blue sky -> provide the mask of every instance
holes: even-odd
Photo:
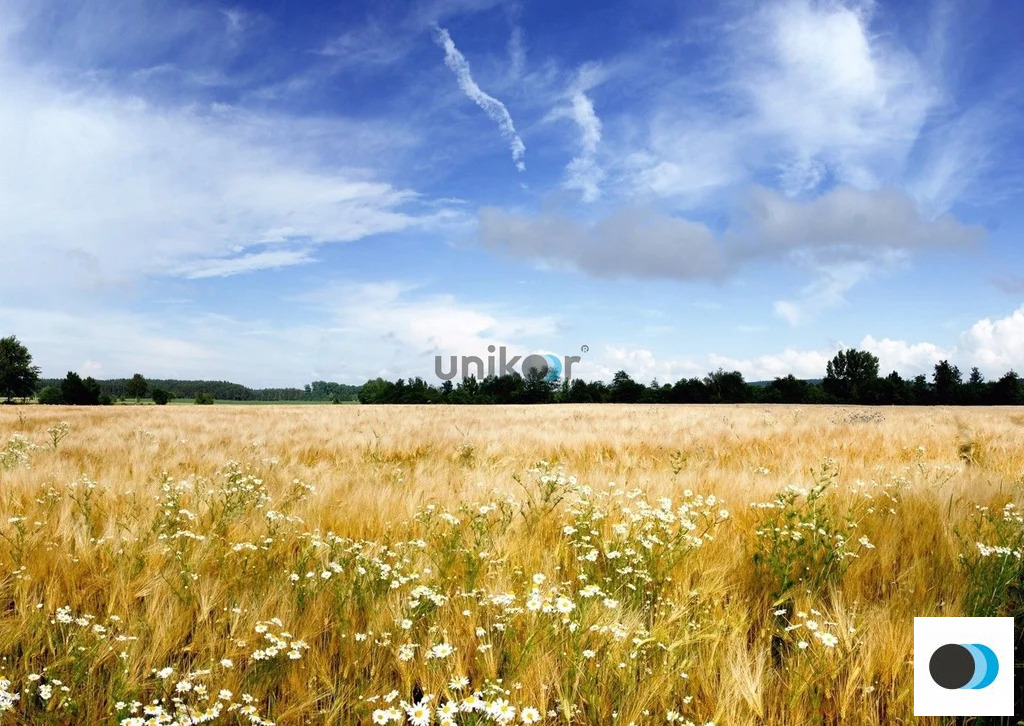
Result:
[[[490,343],[518,351],[584,355],[574,374],[605,379],[622,367],[640,379],[674,380],[723,366],[758,380],[788,373],[816,378],[839,346],[867,347],[904,375],[927,372],[940,357],[993,376],[1024,368],[1024,210],[1022,3],[724,2],[700,8],[678,2],[281,2],[221,3],[12,0],[0,6],[0,330],[23,339],[48,377],[73,369],[89,375],[224,378],[252,385],[298,385],[317,378],[357,383],[375,376],[432,376],[434,355],[480,355]]]

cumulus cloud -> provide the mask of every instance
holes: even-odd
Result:
[[[544,214],[533,217],[486,207],[479,212],[479,236],[484,246],[501,249],[513,255],[559,263],[596,275],[698,279],[719,279],[753,258],[787,259],[796,255],[829,260],[825,277],[804,293],[808,301],[833,302],[878,264],[899,257],[899,252],[930,248],[955,248],[980,240],[982,229],[963,225],[947,215],[931,221],[920,218],[910,200],[894,191],[866,192],[840,188],[820,198],[796,203],[768,190],[756,189],[744,215],[719,238],[705,224],[639,207],[628,207],[588,225],[560,215]],[[793,303],[783,303],[779,314],[795,318]]]
[[[871,351],[880,357],[880,368],[884,371],[893,370],[912,374],[921,373],[930,374],[935,363],[946,358],[966,372],[971,366],[977,366],[982,372],[991,377],[1000,375],[1011,369],[1024,370],[1024,305],[1005,317],[996,319],[985,318],[978,321],[961,333],[952,345],[942,346],[927,342],[908,342],[904,340],[886,338],[878,340],[869,335],[862,340],[861,347]]]
[[[869,334],[862,339],[859,347],[875,354],[879,359],[880,374],[884,375],[894,370],[904,375],[913,375],[930,372],[937,361],[952,357],[956,349],[944,349],[935,344],[928,342],[911,343],[906,341],[887,338],[877,339]]]
[[[957,247],[976,243],[984,236],[983,228],[964,225],[948,214],[932,219],[924,218],[911,198],[901,192],[891,189],[864,191],[848,187],[839,187],[826,194],[808,201],[791,200],[770,189],[758,187],[752,191],[746,210],[746,223],[752,227],[754,234],[749,243],[749,252],[756,255],[772,248],[822,247],[844,249],[854,252],[882,248]]]
[[[780,353],[762,355],[751,358],[738,358],[713,354],[707,357],[710,369],[739,370],[747,380],[767,380],[786,376],[791,374],[798,378],[818,378],[822,376],[826,365],[831,356],[823,351],[787,349]]]
[[[684,219],[657,214],[641,208],[626,208],[589,226],[566,217],[554,215],[529,216],[509,213],[496,208],[484,207],[479,211],[479,237],[484,246],[518,256],[561,264],[599,276],[669,277],[681,279],[718,278],[727,271],[728,263],[721,246],[706,225]]]
[[[1009,316],[1001,319],[993,320],[986,318],[977,322],[961,335],[956,348],[961,359],[973,361],[984,370],[995,372],[1011,368],[1024,371],[1024,305]]]
[[[525,170],[524,156],[525,146],[516,131],[512,118],[505,105],[500,101],[482,90],[472,77],[469,63],[455,45],[448,31],[444,28],[437,26],[436,31],[437,41],[445,50],[445,64],[455,75],[462,91],[485,112],[488,117],[497,124],[503,136],[508,140],[513,161],[520,172]]]
[[[0,303],[0,329],[17,335],[32,351],[45,376],[62,376],[69,368],[81,370],[86,361],[105,376],[120,377],[142,370],[149,377],[220,378],[257,386],[299,385],[310,380],[335,380],[356,383],[378,376],[432,378],[435,355],[488,355],[487,345],[505,345],[513,355],[535,352],[558,331],[558,319],[550,314],[528,315],[500,303],[474,301],[447,294],[428,294],[414,285],[393,281],[370,283],[337,282],[277,301],[275,307],[287,310],[285,322],[255,313],[244,317],[198,312],[190,305],[167,305],[160,317],[106,309],[99,305],[85,305],[65,311],[41,310]]]
[[[869,351],[878,357],[880,374],[884,376],[894,370],[906,377],[924,374],[930,377],[937,362],[947,359],[965,373],[974,365],[990,378],[999,377],[1009,369],[1024,370],[1024,305],[1006,317],[994,320],[982,319],[963,332],[952,344],[946,346],[924,341],[913,342],[867,335],[853,347]],[[611,346],[580,365],[579,371],[608,381],[616,370],[622,369],[638,380],[646,381],[655,376],[663,382],[673,382],[681,377],[701,376],[718,368],[740,371],[747,380],[767,380],[792,374],[801,379],[823,378],[827,363],[837,351],[852,346],[838,343],[827,347],[806,350],[788,348],[778,353],[747,357],[714,353],[690,359],[660,358],[648,349]]]

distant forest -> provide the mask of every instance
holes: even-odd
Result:
[[[148,397],[160,405],[174,399],[192,399],[198,404],[211,404],[215,401],[312,401],[340,403],[354,401],[369,404],[529,404],[564,403],[780,403],[802,404],[835,403],[882,405],[1024,405],[1024,381],[1012,370],[995,380],[986,380],[976,366],[965,377],[959,369],[945,360],[936,363],[931,374],[905,379],[896,371],[881,377],[878,358],[869,352],[852,349],[840,351],[827,363],[822,380],[802,380],[790,375],[769,381],[747,382],[740,372],[719,369],[701,378],[684,378],[672,383],[638,382],[624,371],[617,371],[610,383],[578,379],[549,381],[544,370],[530,369],[525,374],[465,378],[456,384],[449,380],[433,386],[421,378],[386,380],[378,377],[359,386],[317,380],[300,388],[252,388],[226,381],[147,379],[138,373],[129,379],[95,380],[72,371],[64,379],[41,379],[28,349],[13,336],[0,339],[0,401],[35,398],[39,404],[95,405]]]
[[[193,399],[202,394],[206,394],[218,400],[233,401],[305,401],[340,402],[355,401],[360,389],[359,385],[350,385],[324,381],[315,381],[300,388],[275,388],[253,389],[240,384],[223,381],[162,379],[145,379],[149,389],[160,389],[168,392],[171,398],[182,398]],[[136,397],[130,388],[129,384],[132,379],[120,379],[96,380],[100,393],[114,400]],[[38,379],[37,391],[50,387],[59,388],[64,379]]]
[[[456,384],[446,380],[441,386],[432,386],[420,378],[392,381],[379,378],[369,381],[359,389],[358,401],[369,404],[409,404],[432,403],[463,404],[624,403],[792,403],[799,404],[838,403],[876,405],[1018,405],[1024,403],[1024,384],[1016,372],[1010,371],[995,381],[986,381],[977,367],[972,368],[965,379],[960,370],[945,360],[937,363],[931,376],[920,375],[906,380],[896,372],[880,377],[878,358],[869,352],[850,349],[838,353],[827,365],[824,378],[819,381],[800,380],[791,375],[766,382],[748,383],[740,372],[717,370],[702,378],[681,379],[673,383],[640,383],[623,371],[616,372],[611,383],[583,381],[547,381],[539,371],[530,370],[526,376],[515,374],[481,379],[467,378]]]

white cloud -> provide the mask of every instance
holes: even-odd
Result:
[[[886,250],[873,256],[868,260],[849,261],[830,264],[810,260],[810,264],[816,269],[817,278],[802,289],[799,296],[795,299],[776,301],[773,306],[775,314],[787,321],[791,326],[797,326],[819,317],[821,313],[844,304],[846,300],[846,294],[873,273],[891,268],[904,261],[906,256],[902,251]]]
[[[752,6],[740,17],[721,21],[721,44],[710,62],[696,65],[692,76],[665,79],[666,90],[648,121],[646,145],[625,152],[634,187],[690,207],[751,178],[772,178],[790,197],[816,192],[833,182],[865,190],[900,183],[908,173],[911,154],[932,114],[948,98],[941,76],[888,33],[874,28],[874,4],[784,0]],[[657,57],[646,61],[646,68],[656,67]]]
[[[904,374],[931,373],[935,363],[945,358],[959,367],[965,374],[972,366],[976,366],[989,377],[999,376],[1011,369],[1024,370],[1024,305],[1004,318],[995,319],[983,318],[961,333],[953,345],[946,347],[927,342],[910,343],[903,340],[884,339],[878,340],[869,335],[862,340],[861,347],[879,355],[881,371],[897,370]]]
[[[1005,318],[994,320],[987,318],[979,321],[961,335],[957,345],[960,359],[972,361],[984,370],[994,373],[1013,368],[1020,372],[1024,371],[1024,305]]]
[[[0,290],[35,289],[43,278],[56,286],[81,284],[78,266],[85,264],[92,278],[122,280],[186,269],[197,261],[238,254],[253,247],[282,240],[298,240],[308,244],[352,241],[376,234],[430,226],[447,217],[445,210],[424,211],[416,193],[376,180],[364,170],[340,163],[330,168],[312,153],[313,147],[335,161],[331,122],[317,123],[220,107],[154,105],[88,81],[72,84],[57,72],[23,66],[0,46],[0,84],[5,90],[0,109],[0,218],[8,271],[0,280]],[[261,259],[278,265],[285,257],[259,251],[245,258],[254,270]],[[71,262],[54,268],[54,258]],[[290,264],[304,261],[292,252]],[[344,132],[343,122],[333,132]]]
[[[702,378],[710,372],[720,368],[740,371],[748,381],[767,380],[792,374],[799,378],[820,378],[831,355],[823,351],[802,351],[788,348],[780,353],[746,358],[721,355],[713,353],[695,358],[661,358],[649,349],[610,345],[595,356],[588,356],[574,368],[574,374],[583,378],[610,381],[617,370],[625,370],[633,379],[647,383],[656,378],[661,383],[674,383],[682,378]]]
[[[139,372],[149,377],[224,379],[254,386],[300,385],[311,380],[322,379],[358,383],[375,376],[433,378],[435,355],[488,355],[488,346],[506,346],[510,356],[542,351],[558,330],[558,318],[547,314],[528,316],[500,305],[468,302],[446,294],[428,295],[409,285],[395,282],[332,284],[277,303],[279,317],[267,320],[256,314],[244,318],[197,312],[190,306],[168,308],[161,317],[115,311],[96,305],[60,312],[0,305],[0,330],[17,335],[33,354],[44,376],[62,376],[71,368],[117,378]]]
[[[519,172],[525,170],[523,159],[525,152],[525,146],[517,133],[511,116],[503,103],[482,90],[472,77],[469,63],[455,45],[446,28],[436,27],[437,42],[445,49],[445,63],[456,76],[460,87],[467,97],[479,106],[491,120],[497,123],[502,135],[509,141],[512,158]]]
[[[892,189],[863,191],[848,187],[839,187],[812,200],[798,201],[788,199],[769,189],[757,186],[751,194],[746,208],[747,218],[745,223],[751,227],[753,238],[749,244],[751,254],[757,254],[767,249],[813,247],[839,248],[851,251],[876,249],[952,248],[975,244],[985,235],[980,227],[964,225],[948,214],[932,219],[925,218],[907,195]]]
[[[657,114],[651,123],[646,149],[627,151],[625,165],[636,194],[670,198],[684,208],[692,208],[702,204],[720,191],[743,181],[746,177],[739,140],[743,132],[724,120],[691,118],[694,111],[681,111],[682,119],[675,113]]]
[[[892,42],[892,37],[871,31],[873,4],[867,2],[849,6],[838,3],[813,3],[806,0],[793,0],[765,6],[743,23],[734,39],[737,62],[731,84],[750,102],[759,134],[777,139],[784,154],[779,160],[782,180],[791,194],[816,189],[828,170],[841,181],[859,187],[874,187],[899,172],[930,111],[941,100],[941,92],[914,55]]]
[[[761,355],[751,358],[737,358],[713,354],[708,357],[709,369],[739,370],[747,380],[768,380],[792,374],[798,378],[819,378],[823,376],[826,364],[832,356],[821,351],[805,351],[788,349],[776,354]]]
[[[873,270],[903,259],[903,250],[966,246],[981,238],[982,229],[964,226],[948,215],[929,222],[921,219],[909,198],[892,191],[862,192],[842,187],[811,201],[795,202],[769,190],[755,189],[743,216],[718,238],[702,223],[640,207],[627,207],[588,225],[554,213],[531,217],[486,207],[479,211],[479,237],[484,245],[524,257],[564,264],[595,275],[697,279],[719,279],[752,259],[767,258],[810,262],[820,270],[821,279],[804,292],[804,304],[836,305],[846,291]],[[794,302],[785,300],[776,312],[795,320],[801,316]]]
[[[566,169],[567,174],[566,187],[580,191],[584,202],[595,202],[600,196],[600,183],[604,177],[604,173],[597,164],[596,158],[597,148],[601,138],[601,123],[595,112],[592,101],[581,91],[577,91],[572,94],[570,114],[580,131],[580,153],[569,164]]]
[[[526,59],[526,52],[523,37],[523,32],[521,26],[515,25],[511,31],[508,43],[508,52],[509,58],[510,74],[514,79],[522,76],[525,67]]]
[[[710,231],[702,224],[684,219],[661,215],[642,209],[624,209],[591,225],[584,225],[566,217],[550,215],[535,217],[511,214],[498,209],[485,207],[479,211],[479,237],[485,246],[502,250],[514,255],[566,264],[583,271],[603,276],[672,277],[687,279],[717,277],[726,271],[726,262],[721,248]]]
[[[392,29],[387,28],[378,22],[372,21],[366,25],[348,30],[323,46],[319,53],[335,60],[340,67],[386,66],[401,60],[408,54],[410,44],[407,38],[396,35]]]
[[[197,279],[215,277],[226,277],[263,269],[278,269],[283,267],[309,263],[312,259],[309,250],[273,250],[245,255],[239,257],[198,260],[185,266],[181,271],[190,279]]]
[[[597,200],[601,194],[600,185],[606,175],[597,162],[597,153],[602,137],[602,123],[595,110],[592,99],[587,95],[588,91],[603,80],[605,73],[601,67],[595,64],[586,64],[579,69],[568,93],[567,102],[563,102],[549,115],[550,119],[566,118],[572,120],[579,132],[578,153],[567,165],[564,187],[581,192],[582,201],[589,203]]]
[[[348,351],[348,358],[358,357],[361,372],[397,376],[419,375],[426,377],[432,376],[434,355],[488,356],[488,346],[506,346],[510,355],[525,354],[541,350],[541,343],[557,333],[557,318],[550,315],[527,316],[507,310],[504,306],[465,302],[449,294],[431,295],[420,294],[415,286],[394,282],[362,284],[358,283],[333,286],[302,295],[297,300],[330,319],[339,332],[333,338],[333,345]]]
[[[935,363],[940,360],[953,357],[954,351],[943,349],[932,343],[927,342],[909,343],[905,341],[886,338],[876,339],[869,334],[862,339],[859,347],[876,355],[879,359],[879,371],[881,376],[895,370],[906,376],[916,375],[921,373],[930,374]]]
[[[605,347],[597,356],[588,355],[573,368],[574,375],[586,379],[595,379],[610,381],[617,370],[624,370],[636,380],[647,383],[655,379],[662,383],[673,383],[683,377],[703,376],[707,371],[692,361],[677,358],[659,359],[652,350],[641,348],[633,348],[611,345]]]
[[[151,377],[188,377],[207,378],[228,372],[210,344],[193,339],[191,329],[189,339],[165,330],[163,324],[141,315],[96,309],[75,309],[64,312],[7,306],[0,306],[0,329],[12,331],[30,350],[44,377],[62,377],[67,371],[76,367],[84,375],[126,376],[140,371]],[[229,338],[229,331],[222,330],[221,344],[226,350],[238,342]],[[237,374],[246,363],[236,359],[230,373]]]
[[[1008,316],[997,320],[982,319],[962,333],[953,345],[945,347],[929,342],[914,342],[866,335],[856,347],[871,352],[879,358],[880,376],[895,370],[907,378],[923,373],[930,378],[936,363],[945,359],[960,367],[965,376],[970,367],[977,366],[989,378],[999,377],[1009,369],[1024,370],[1024,305]],[[712,353],[702,357],[688,359],[660,358],[650,349],[609,346],[602,353],[581,363],[576,370],[579,375],[609,381],[616,370],[623,369],[635,379],[645,382],[656,376],[661,382],[674,382],[682,377],[702,376],[718,368],[740,371],[747,380],[768,380],[792,374],[798,378],[810,379],[823,378],[828,361],[840,350],[851,346],[840,343],[823,348],[806,350],[788,348],[779,353],[745,357]]]

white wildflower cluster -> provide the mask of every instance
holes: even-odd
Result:
[[[576,553],[576,562],[582,577],[603,583],[594,585],[582,596],[619,598],[619,594],[609,595],[607,591],[642,599],[658,596],[650,589],[662,581],[667,573],[661,571],[662,563],[679,561],[681,557],[713,540],[715,529],[731,516],[716,495],[702,495],[684,489],[681,501],[676,502],[666,496],[651,504],[640,489],[625,490],[613,483],[597,491],[585,486],[575,486],[566,514],[568,519],[561,532]]]
[[[72,690],[62,680],[48,677],[42,673],[31,673],[26,678],[28,684],[24,691],[25,693],[37,696],[40,701],[49,705],[54,696],[60,693],[60,697],[56,703],[56,707],[66,707],[69,702],[66,695]]]
[[[371,720],[374,725],[407,724],[411,726],[455,726],[459,724],[497,724],[501,726],[510,726],[514,724],[533,724],[541,722],[544,716],[540,710],[532,706],[516,706],[509,699],[511,692],[494,683],[460,697],[452,694],[468,690],[469,680],[464,677],[454,677],[449,685],[450,694],[426,694],[414,703],[398,699],[397,690],[383,696],[364,699],[367,704],[379,706],[372,710]]]
[[[284,629],[284,623],[276,617],[266,621],[258,622],[254,627],[254,631],[261,636],[267,644],[263,647],[259,648],[252,652],[251,657],[253,661],[264,661],[273,659],[279,656],[285,656],[292,660],[299,660],[302,656],[302,652],[310,647],[305,641],[296,639],[292,634]]]
[[[699,723],[683,717],[678,711],[671,710],[666,713],[666,723],[679,724],[679,726],[715,726],[715,722],[709,721]]]
[[[837,624],[832,621],[824,620],[821,612],[811,607],[809,616],[804,610],[796,612],[793,620],[787,620],[787,624],[784,628],[784,632],[797,639],[795,644],[799,650],[807,650],[814,641],[827,649],[835,648],[840,642],[838,636],[828,630],[836,630]],[[774,611],[774,615],[783,618],[787,618],[787,610],[781,609]],[[852,627],[850,633],[854,632]],[[818,618],[822,618],[821,623]]]
[[[894,514],[900,481],[886,483],[855,481],[843,496],[838,495],[837,471],[831,461],[825,461],[819,481],[811,487],[788,485],[770,501],[752,503],[751,507],[759,512],[759,522],[753,532],[760,539],[757,563],[774,571],[775,575],[784,580],[777,585],[785,589],[800,581],[841,577],[845,567],[844,561],[858,557],[875,546],[867,535],[856,536],[855,531],[869,519]]]
[[[988,520],[1003,541],[999,544],[991,545],[981,542],[976,542],[976,547],[980,556],[986,558],[995,556],[1006,557],[1012,557],[1019,560],[1024,558],[1024,516],[1013,502],[1005,503],[998,516],[990,513],[988,507],[980,506],[976,507],[982,518]]]
[[[208,669],[186,673],[175,680],[170,697],[156,698],[146,704],[140,701],[117,702],[115,706],[120,726],[188,726],[207,723],[235,723],[242,722],[258,726],[274,726],[274,722],[261,716],[254,697],[244,692],[238,700],[232,691],[222,688],[218,689],[209,687],[205,680],[212,674]],[[161,681],[170,682],[175,670],[168,666],[153,673]]]
[[[229,461],[219,473],[224,482],[219,493],[224,497],[224,506],[229,510],[242,510],[250,506],[256,509],[262,509],[271,499],[266,487],[266,483],[262,478],[246,472],[238,461]]]
[[[30,463],[30,453],[38,447],[34,444],[24,435],[15,433],[9,437],[0,452],[0,469],[13,469],[20,466],[29,467]]]
[[[8,679],[0,678],[0,716],[7,712],[14,710],[20,698],[20,694],[16,692],[11,692],[11,683]]]

